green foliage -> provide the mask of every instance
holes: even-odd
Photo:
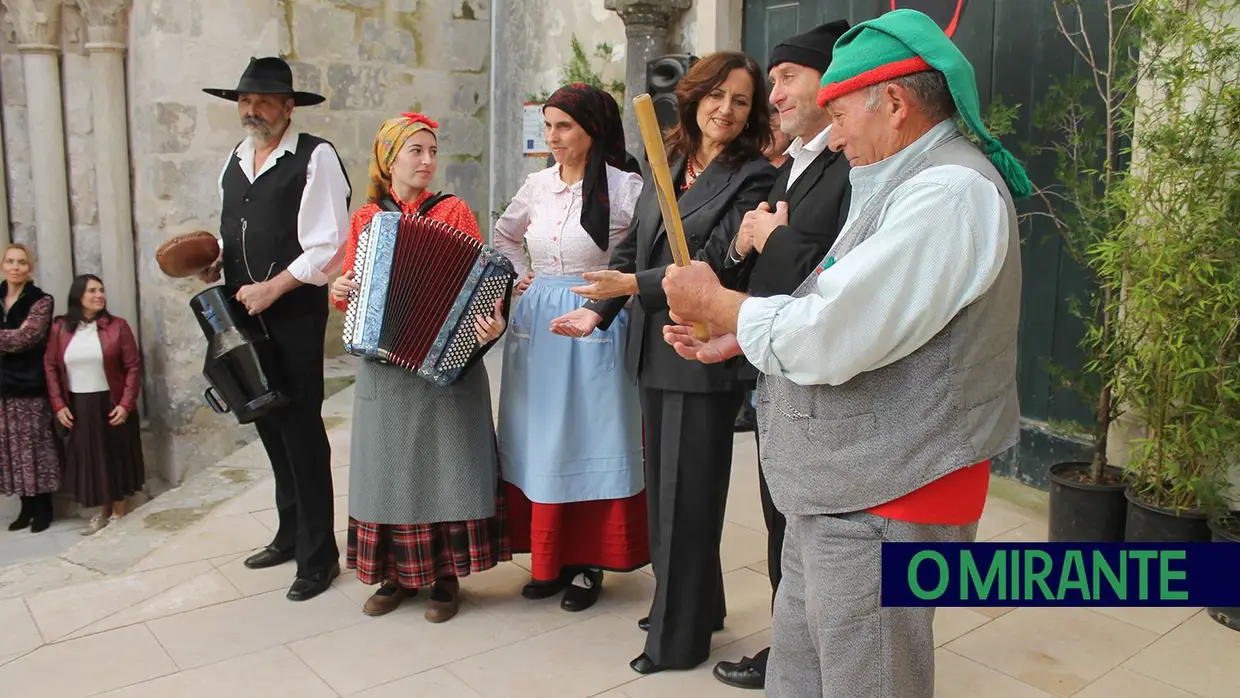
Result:
[[[595,70],[591,63],[591,57],[587,54],[584,46],[574,34],[571,38],[570,51],[571,55],[567,63],[561,67],[560,84],[583,83],[611,93],[616,99],[623,113],[626,83],[622,80],[604,81],[600,70]],[[614,59],[614,47],[606,43],[601,43],[596,45],[593,57],[601,61],[605,67]],[[528,102],[543,103],[549,99],[552,92],[544,91],[526,96]]]
[[[1226,464],[1240,439],[1240,361],[1237,329],[1240,324],[1240,208],[1240,88],[1234,72],[1240,63],[1240,33],[1224,18],[1240,16],[1240,0],[1142,0],[1134,6],[1134,23],[1142,25],[1142,91],[1139,117],[1135,123],[1136,158],[1131,171],[1103,201],[1124,214],[1111,217],[1115,232],[1088,242],[1087,254],[1104,284],[1124,291],[1114,295],[1105,310],[1116,320],[1113,341],[1117,387],[1144,427],[1145,436],[1135,442],[1130,468],[1134,494],[1149,503],[1171,509],[1221,512]]]
[[[1116,384],[1116,367],[1123,356],[1115,335],[1114,301],[1119,296],[1120,281],[1099,272],[1105,260],[1094,255],[1097,246],[1115,237],[1128,212],[1121,193],[1128,173],[1129,143],[1141,74],[1136,51],[1142,32],[1141,15],[1133,9],[1140,1],[1106,0],[1102,27],[1087,26],[1084,9],[1078,0],[1056,0],[1054,8],[1061,36],[1080,58],[1086,74],[1066,76],[1052,85],[1045,100],[1035,108],[1032,119],[1039,141],[1028,149],[1029,158],[1050,158],[1054,164],[1052,182],[1035,187],[1035,199],[1040,205],[1030,214],[1050,219],[1071,258],[1092,276],[1097,288],[1087,299],[1070,298],[1069,309],[1085,326],[1081,347],[1086,355],[1082,373],[1074,374],[1051,370],[1061,387],[1070,389],[1095,407],[1093,428],[1094,453],[1091,473],[1094,483],[1101,483],[1107,467],[1107,435],[1123,401]]]

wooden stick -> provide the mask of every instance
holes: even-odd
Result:
[[[639,94],[633,101],[637,118],[655,185],[657,196],[675,264],[679,267],[687,267],[692,260],[685,235],[661,132],[650,94]],[[708,329],[704,323],[694,322],[693,327],[697,338],[704,341],[710,338]]]

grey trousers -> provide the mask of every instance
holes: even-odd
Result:
[[[777,592],[773,614],[773,638],[765,695],[772,698],[934,698],[934,608],[881,608],[881,542],[971,542],[976,538],[977,523],[961,526],[912,524],[861,512],[840,515],[788,515],[781,565],[783,576]]]

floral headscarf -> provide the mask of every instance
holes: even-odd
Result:
[[[573,118],[594,141],[588,154],[583,183],[583,201],[580,221],[585,230],[602,250],[608,250],[610,226],[610,204],[606,164],[622,170],[627,169],[624,133],[618,104],[609,93],[582,83],[560,87],[543,106],[559,108]]]
[[[437,137],[438,124],[422,114],[407,112],[400,116],[386,121],[381,125],[375,137],[369,168],[369,184],[366,198],[369,203],[376,203],[391,190],[391,168],[397,155],[407,140],[420,130],[428,130]]]

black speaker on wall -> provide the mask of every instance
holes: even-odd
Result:
[[[647,93],[651,96],[658,122],[661,128],[666,129],[678,125],[677,104],[675,93],[677,84],[699,58],[688,54],[668,54],[648,62],[646,75]]]

